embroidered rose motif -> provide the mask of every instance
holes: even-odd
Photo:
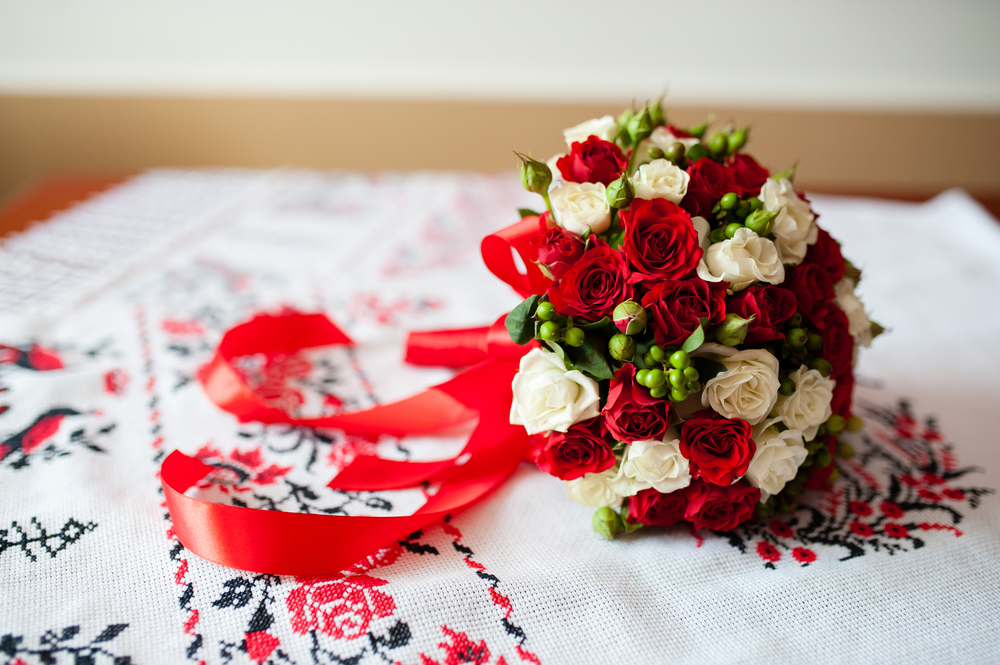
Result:
[[[392,615],[396,607],[392,597],[374,588],[387,584],[386,580],[359,575],[328,581],[314,581],[310,578],[296,578],[301,583],[289,595],[286,602],[291,615],[291,624],[294,631],[300,634],[317,630],[336,639],[353,640],[367,634],[369,625],[374,618],[383,618]]]

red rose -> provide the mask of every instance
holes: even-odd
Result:
[[[653,489],[647,489],[639,492],[629,500],[629,514],[632,519],[645,525],[666,527],[674,525],[684,519],[686,504],[686,499],[684,491],[677,491],[669,493],[661,493]]]
[[[619,212],[619,218],[625,230],[622,248],[634,269],[630,278],[631,283],[647,280],[681,279],[694,272],[702,255],[697,233],[687,212],[665,199],[644,200],[636,198],[631,203],[628,210]]]
[[[854,383],[854,378],[852,370],[841,374],[835,374],[832,376],[836,383],[833,391],[831,403],[831,409],[833,413],[841,416],[846,420],[851,417],[851,412],[852,398]]]
[[[725,301],[725,283],[708,283],[697,277],[685,280],[668,280],[658,283],[643,296],[641,303],[652,315],[652,325],[657,345],[670,346],[680,344],[701,325],[701,319],[706,318],[708,326],[718,325],[724,320],[726,312]]]
[[[842,375],[851,373],[854,347],[854,341],[849,332],[849,325],[847,315],[836,306],[827,308],[822,324],[822,334],[823,338],[822,357],[829,361],[833,369],[832,373],[835,378]]]
[[[671,134],[675,137],[679,139],[684,138],[694,138],[694,135],[687,131],[683,129],[677,127],[673,125],[666,125],[665,128]]]
[[[680,453],[690,461],[690,472],[692,476],[717,485],[728,485],[745,473],[756,451],[756,445],[751,438],[752,427],[743,419],[726,419],[712,411],[705,410],[696,413],[680,427]]]
[[[731,485],[721,486],[704,483],[693,479],[690,486],[685,491],[687,502],[684,518],[692,523],[694,529],[706,528],[717,531],[728,531],[751,518],[760,499],[760,490],[742,481]]]
[[[827,273],[832,283],[835,284],[843,278],[846,268],[844,259],[841,253],[839,244],[824,229],[818,228],[817,242],[810,246],[802,263],[815,264]]]
[[[651,397],[648,392],[637,384],[635,380],[636,367],[628,362],[618,370],[611,381],[607,402],[603,410],[603,424],[605,431],[611,434],[615,440],[630,443],[640,441],[660,439],[665,433],[668,425],[668,402]]]
[[[544,446],[538,451],[534,461],[541,470],[562,480],[570,480],[582,477],[585,473],[595,473],[607,470],[615,465],[615,456],[610,445],[602,438],[600,418],[595,418],[573,425],[565,433],[555,432],[550,434]]]
[[[727,164],[730,176],[735,183],[739,186],[744,195],[748,194],[757,195],[769,176],[768,170],[757,163],[750,155],[742,153],[736,153],[728,160]]]
[[[688,187],[689,191],[693,189],[707,192],[715,200],[719,200],[727,193],[734,192],[740,195],[742,191],[733,178],[730,170],[710,158],[704,157],[695,162],[687,170],[690,176]]]
[[[804,484],[805,488],[816,490],[822,489],[827,483],[835,467],[833,460],[835,456],[837,436],[828,434],[823,437],[823,441],[829,451],[831,460],[827,466],[823,467],[816,465],[811,468],[809,477]]]
[[[590,136],[583,142],[574,142],[571,147],[571,152],[557,160],[557,166],[564,180],[579,183],[600,183],[607,185],[617,178],[627,166],[627,160],[618,146],[595,136]]]
[[[702,190],[691,189],[689,184],[689,189],[680,204],[681,207],[692,216],[705,216],[711,213],[714,202],[711,194],[706,191]]]
[[[632,298],[632,288],[629,283],[629,273],[627,261],[622,253],[611,249],[603,240],[595,239],[595,246],[583,254],[563,276],[558,284],[548,289],[547,294],[558,313],[569,316],[578,316],[588,320],[597,320],[604,316],[610,316],[618,303]]]
[[[726,314],[732,313],[746,319],[753,318],[748,328],[744,346],[755,346],[771,341],[785,339],[781,329],[787,321],[796,311],[796,299],[793,292],[772,286],[754,286],[746,289],[726,299]]]
[[[546,267],[554,279],[558,279],[584,254],[584,246],[578,235],[567,233],[558,226],[548,226],[549,215],[547,211],[540,217],[539,230],[537,234],[531,238],[531,244],[538,249],[538,261]]]
[[[816,325],[825,317],[825,310],[823,306],[832,301],[834,296],[833,285],[828,274],[816,264],[809,264],[803,263],[789,270],[786,274],[786,280],[780,287],[790,290],[795,295],[798,311],[811,323]]]
[[[382,618],[393,614],[396,605],[391,597],[375,588],[387,584],[386,580],[357,575],[334,580],[322,578],[295,578],[301,584],[291,591],[286,600],[293,632],[302,634],[315,629],[336,639],[353,640],[365,635],[373,618]]]

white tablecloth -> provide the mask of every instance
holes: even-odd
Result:
[[[952,190],[925,204],[815,196],[820,221],[864,274],[859,291],[873,317],[891,330],[860,356],[854,408],[868,426],[850,439],[858,455],[838,463],[843,478],[828,492],[806,495],[800,512],[722,534],[646,529],[608,544],[590,531],[590,510],[569,501],[560,482],[524,464],[498,492],[447,522],[428,527],[342,575],[312,580],[250,574],[211,564],[186,551],[172,534],[156,472],[164,455],[177,448],[220,468],[198,496],[279,510],[378,515],[411,513],[425,499],[420,490],[374,494],[334,492],[324,485],[358,453],[429,460],[458,450],[463,439],[367,440],[330,432],[240,423],[208,402],[195,376],[225,329],[260,311],[325,311],[358,343],[357,349],[315,353],[271,367],[264,380],[297,385],[285,404],[311,413],[332,403],[356,408],[401,398],[450,376],[446,370],[406,367],[401,358],[406,330],[487,325],[519,300],[480,263],[479,238],[516,220],[515,208],[534,203],[512,177],[447,174],[324,174],[308,172],[158,171],[148,173],[9,242],[0,256],[0,663],[491,663],[997,662],[1000,658],[1000,506],[1000,446],[995,433],[1000,391],[1000,297],[1000,226],[964,193]]]

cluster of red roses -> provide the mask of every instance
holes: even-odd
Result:
[[[794,508],[794,496],[805,487],[821,488],[831,477],[838,432],[850,418],[854,340],[846,313],[834,303],[834,286],[848,274],[856,280],[860,274],[842,257],[838,244],[823,229],[814,229],[803,259],[781,261],[784,278],[764,279],[734,289],[726,279],[703,279],[710,230],[714,241],[731,239],[750,211],[761,209],[762,188],[771,174],[749,155],[739,151],[746,134],[734,142],[731,130],[718,134],[724,138],[701,143],[704,128],[687,131],[665,124],[659,125],[677,142],[666,151],[671,164],[686,173],[676,204],[669,195],[641,198],[634,193],[636,151],[663,158],[664,150],[649,146],[650,131],[633,131],[635,112],[611,129],[614,141],[594,135],[572,143],[569,153],[554,160],[563,183],[601,184],[610,205],[611,222],[600,232],[573,233],[558,221],[552,207],[539,215],[539,229],[531,239],[537,262],[552,282],[545,292],[526,301],[528,315],[545,301],[553,306],[535,315],[535,338],[573,367],[603,384],[598,415],[536,437],[535,458],[540,469],[567,482],[623,465],[626,450],[636,442],[662,441],[671,425],[678,428],[680,453],[689,466],[690,482],[670,492],[647,487],[627,496],[621,524],[671,525],[685,519],[696,526],[725,531],[753,516],[762,492],[743,478],[757,451],[753,428],[747,420],[706,409],[707,399],[691,408],[683,397],[664,399],[650,385],[687,386],[696,401],[701,384],[690,376],[707,381],[727,369],[720,364],[687,357],[706,340],[739,349],[763,349],[780,361],[781,395],[791,395],[796,388],[786,377],[807,364],[835,382],[830,408],[837,418],[820,425],[817,434],[804,443],[809,456],[788,486],[793,492],[758,509],[763,514],[777,507]],[[528,159],[521,174],[527,188],[547,198],[552,174],[545,165]],[[633,326],[619,314],[622,303],[641,303],[641,325]],[[638,344],[621,351],[610,338],[627,334]],[[554,320],[563,328],[562,338],[539,326]],[[758,235],[778,239],[766,224]],[[699,233],[693,218],[706,223],[706,232]],[[581,344],[601,357],[579,352]],[[767,223],[781,212],[771,211]]]

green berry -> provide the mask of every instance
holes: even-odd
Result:
[[[845,459],[849,459],[855,456],[855,452],[852,446],[845,441],[839,440],[836,445],[836,456]]]
[[[560,329],[558,325],[551,321],[547,321],[540,326],[539,331],[539,335],[543,340],[553,341],[559,338],[560,334]]]
[[[710,234],[710,239],[712,243],[717,243],[722,242],[726,239],[725,230],[721,228],[712,230]]]
[[[832,461],[832,457],[828,448],[824,446],[817,451],[816,458],[816,465],[821,468],[824,468],[830,465]]]
[[[745,218],[749,215],[751,211],[751,207],[748,201],[743,200],[745,201],[741,201],[738,207],[735,212],[736,216],[741,219]]]
[[[641,369],[636,374],[635,379],[638,384],[644,386],[648,387],[647,385],[649,370]]]
[[[702,143],[697,143],[687,150],[686,156],[689,162],[694,162],[708,155],[708,151]]]
[[[701,390],[702,386],[701,382],[694,380],[696,381],[690,381],[686,384],[686,388],[691,392],[697,392]]]
[[[857,416],[851,416],[848,421],[846,427],[849,432],[858,432],[864,428],[864,421]]]
[[[651,367],[657,363],[651,354],[648,350],[643,357],[643,362],[647,367]]]
[[[815,358],[809,363],[809,367],[818,371],[825,377],[829,377],[832,372],[832,366],[830,362],[822,358]]]
[[[728,239],[732,239],[740,228],[744,228],[743,224],[734,222],[727,225],[724,230],[725,237]]]
[[[543,321],[550,321],[555,315],[555,309],[551,302],[546,301],[538,304],[536,308],[536,316]]]
[[[721,208],[725,210],[732,210],[738,206],[740,202],[739,196],[735,192],[730,192],[721,197],[720,204]]]
[[[696,381],[699,377],[699,373],[697,369],[692,366],[687,366],[683,371],[686,378],[690,381]]]
[[[763,202],[760,198],[756,197],[751,197],[748,201],[752,210],[755,211],[761,209],[763,206]]]
[[[810,332],[807,339],[806,346],[809,351],[816,352],[821,350],[823,345],[823,338],[817,333]]]
[[[688,390],[684,387],[672,387],[670,393],[670,397],[671,401],[677,402],[681,402],[685,400],[689,395]]]
[[[784,493],[790,496],[796,496],[802,493],[803,489],[803,484],[796,481],[792,481],[787,483],[784,489]]]
[[[728,136],[724,134],[720,133],[715,135],[709,140],[708,147],[709,151],[714,155],[722,155],[726,153],[728,149]]]
[[[654,361],[655,362],[663,362],[666,356],[664,349],[660,346],[654,345],[647,351]]]
[[[841,415],[834,414],[825,422],[827,431],[832,434],[836,434],[842,431],[846,425],[845,419]]]
[[[664,159],[665,155],[664,151],[658,147],[654,146],[648,149],[649,158],[653,160],[660,159]]]
[[[728,138],[728,148],[731,153],[734,153],[741,149],[747,142],[747,130],[744,128],[735,130]]]
[[[650,389],[650,395],[655,398],[659,399],[665,397],[667,394],[667,389],[665,385]]]
[[[579,347],[585,342],[585,334],[583,330],[577,327],[571,327],[565,331],[564,338],[567,344],[573,347]]]
[[[683,373],[683,371],[678,369],[673,369],[668,372],[668,378],[669,382],[672,387],[680,387],[686,384],[687,380]]]
[[[670,161],[676,163],[685,157],[685,148],[684,143],[676,142],[667,147],[667,148],[664,152],[664,157]]]
[[[674,368],[680,369],[684,369],[690,365],[690,357],[688,353],[682,350],[678,350],[671,355],[669,361]]]
[[[664,371],[657,369],[652,369],[648,371],[646,382],[646,385],[650,388],[655,388],[664,385],[665,381]]]
[[[794,328],[801,327],[803,320],[802,314],[796,311],[788,321],[788,325]]]
[[[784,396],[791,396],[796,391],[796,384],[790,378],[785,378],[781,379],[779,387],[779,393]]]
[[[808,334],[806,330],[802,328],[793,328],[788,333],[786,338],[789,345],[793,348],[799,348],[805,345],[808,339]]]

